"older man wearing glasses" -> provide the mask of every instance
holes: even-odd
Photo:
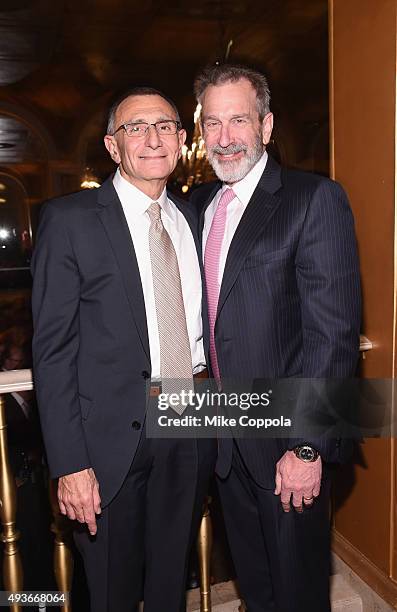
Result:
[[[34,360],[35,380],[45,442],[52,476],[59,479],[58,494],[60,510],[76,523],[76,541],[83,557],[90,590],[92,612],[135,612],[143,590],[146,612],[179,612],[185,609],[184,589],[189,552],[215,456],[214,441],[147,439],[144,420],[149,395],[170,379],[192,380],[207,376],[202,338],[200,269],[197,257],[193,227],[182,204],[166,191],[166,181],[178,162],[186,135],[173,102],[156,90],[138,87],[122,97],[111,107],[105,145],[118,169],[98,190],[81,192],[48,202],[42,214],[33,261]]]

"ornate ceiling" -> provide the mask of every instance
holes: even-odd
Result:
[[[323,119],[327,96],[327,0],[195,0],[191,3],[181,0],[0,0],[0,114],[1,103],[22,108],[42,121],[55,143],[60,157],[70,155],[83,132],[88,138],[99,130],[104,111],[115,92],[135,84],[153,85],[163,90],[176,100],[186,124],[190,127],[195,103],[191,92],[193,77],[204,64],[223,59],[229,40],[233,41],[230,51],[230,60],[247,60],[263,67],[268,74],[273,92],[273,107],[288,125],[288,120],[314,122]],[[36,155],[29,129],[13,124],[13,120],[3,116],[0,126],[0,145],[10,143],[13,147],[0,149],[0,163]],[[305,118],[301,116],[301,108],[305,108]]]

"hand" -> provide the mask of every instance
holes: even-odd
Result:
[[[320,494],[322,467],[321,456],[315,462],[305,462],[298,458],[293,451],[286,451],[276,465],[276,477],[275,475],[276,487],[274,493],[280,495],[281,503],[284,511],[289,513],[290,509],[291,494],[292,496],[292,504],[297,512],[303,512],[303,504],[306,506],[312,506],[314,499]]]
[[[61,513],[68,516],[70,520],[77,520],[81,523],[86,523],[91,535],[95,535],[97,531],[96,519],[95,515],[101,513],[99,489],[99,485],[92,467],[81,471],[60,477],[58,483],[58,500]]]

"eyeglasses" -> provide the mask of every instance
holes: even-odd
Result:
[[[180,128],[181,130],[181,122],[174,120],[163,120],[154,123],[140,122],[126,123],[118,127],[112,135],[114,136],[119,130],[124,129],[128,137],[141,137],[146,134],[151,126],[153,126],[159,136],[175,135]]]

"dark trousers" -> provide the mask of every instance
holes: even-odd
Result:
[[[322,483],[321,493],[311,508],[306,508],[301,515],[292,509],[288,514],[283,512],[279,497],[272,490],[260,488],[250,476],[236,444],[234,444],[232,468],[226,480],[218,479],[218,484],[229,542],[241,593],[249,612],[330,612],[329,591],[330,544],[329,498],[330,484],[327,480]]]
[[[76,531],[75,541],[83,557],[91,599],[91,612],[136,612],[139,600],[144,598],[145,612],[181,612],[185,610],[185,587],[190,548],[194,541],[202,513],[202,505],[214,467],[216,452],[215,440],[181,440],[147,439],[143,431],[140,444],[128,474],[119,493],[103,511],[98,521],[98,531],[96,537],[90,537],[84,526]]]
[[[30,477],[26,482],[17,488],[17,524],[20,535],[19,545],[24,573],[24,589],[29,590],[50,590],[55,588],[55,582],[53,576],[53,541],[50,529],[50,511],[48,497],[48,489],[43,481],[46,474],[36,470],[34,480]]]

